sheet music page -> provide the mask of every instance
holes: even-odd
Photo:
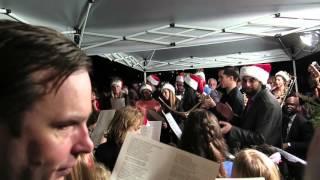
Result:
[[[192,154],[153,140],[145,137],[128,133],[128,134],[121,149],[115,166],[111,176],[111,180],[212,180],[217,176],[219,165],[214,162]]]
[[[110,99],[111,103],[112,109],[117,109],[115,110],[120,109],[126,106],[125,102],[125,98],[112,98]]]
[[[115,112],[115,110],[103,110],[101,111],[100,111],[97,122],[97,124],[93,132],[92,133],[91,138],[95,146],[99,145],[103,136],[105,129],[106,131],[110,123],[114,116]]]
[[[280,153],[281,155],[289,161],[292,162],[298,162],[304,165],[307,165],[307,162],[300,158],[292,154],[287,152],[288,151],[285,151],[282,149],[275,147]]]
[[[150,126],[143,126],[141,129],[141,135],[145,137],[148,137],[154,140],[159,141],[160,141],[161,130],[162,126],[162,121],[149,121]]]
[[[170,112],[168,113],[163,113],[170,127],[173,131],[179,140],[181,138],[182,132],[180,128],[173,117],[171,113]]]

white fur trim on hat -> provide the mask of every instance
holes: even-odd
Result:
[[[275,76],[279,76],[283,77],[285,81],[289,81],[290,79],[290,78],[289,74],[285,71],[280,71],[276,73]]]
[[[120,80],[116,80],[112,81],[111,87],[112,86],[118,86],[122,87],[122,81]]]
[[[140,89],[140,93],[144,90],[150,90],[152,93],[152,87],[148,84],[144,84],[146,85],[142,85]]]
[[[147,79],[152,85],[157,86],[159,85],[160,81],[158,77],[156,75],[152,74],[148,76]]]
[[[188,74],[187,74],[184,79],[186,84],[187,84],[192,88],[195,90],[197,90],[198,86],[198,82],[194,79]]]
[[[176,81],[179,82],[184,82],[184,77],[182,75],[178,75],[177,77],[176,75]]]
[[[240,76],[241,80],[244,76],[249,76],[254,78],[261,82],[261,83],[265,85],[266,83],[267,85],[267,81],[269,77],[269,73],[263,69],[259,67],[252,65],[254,66],[246,66],[241,68],[240,72]]]
[[[165,90],[163,89],[167,89],[170,90],[174,95],[175,93],[175,89],[171,84],[167,83],[165,83],[162,88],[161,91]]]
[[[200,71],[201,72],[197,72],[195,75],[199,76],[203,81],[207,81],[206,80],[204,72]]]

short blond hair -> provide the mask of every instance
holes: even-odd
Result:
[[[233,164],[232,175],[233,178],[248,177],[263,177],[267,180],[280,180],[280,173],[278,168],[276,164],[269,158],[264,154],[256,150],[252,149],[247,149],[241,151],[237,154]]]
[[[129,129],[137,124],[141,125],[144,116],[143,115],[137,108],[131,106],[127,106],[116,111],[114,117],[111,122],[107,131],[107,139],[111,138],[112,139],[118,144],[122,144]]]

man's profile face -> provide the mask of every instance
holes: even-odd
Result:
[[[11,176],[14,175],[13,179],[49,179],[51,180],[64,179],[64,176],[70,173],[72,167],[75,165],[77,156],[82,153],[87,153],[91,152],[93,148],[93,144],[88,135],[88,131],[86,126],[86,122],[91,112],[91,87],[89,77],[87,71],[83,70],[79,70],[69,76],[62,85],[57,92],[53,91],[40,99],[31,107],[29,111],[25,112],[22,120],[21,137],[13,137],[8,133],[4,133],[7,140],[3,143],[7,149],[9,156],[5,158]]]
[[[221,68],[218,72],[218,80],[220,84],[221,82],[221,78],[224,73],[224,70],[222,69]]]
[[[244,76],[242,79],[242,88],[245,92],[247,95],[252,96],[256,94],[261,88],[261,86],[260,82],[256,79],[252,77],[248,76]]]
[[[228,76],[222,73],[219,77],[220,81],[220,84],[222,88],[226,88],[230,86],[230,84],[232,81],[231,76]]]
[[[211,79],[208,84],[211,89],[215,90],[217,86],[217,82],[215,80]]]

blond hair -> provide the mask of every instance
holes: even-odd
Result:
[[[167,101],[170,103],[168,104],[172,109],[176,110],[177,106],[177,99],[174,92],[173,93],[170,89],[166,88],[162,90],[161,89],[161,94],[164,90],[168,90],[169,94],[169,99],[165,101]]]
[[[96,162],[95,167],[95,180],[109,180],[111,176],[111,172],[107,170],[103,164],[99,163]]]
[[[118,145],[122,144],[124,140],[128,130],[132,127],[138,125],[140,126],[142,122],[144,116],[143,115],[137,108],[129,106],[116,110],[114,117],[111,122],[107,131],[107,139],[113,139]]]
[[[278,168],[276,164],[272,162],[273,161],[264,154],[256,150],[252,149],[247,149],[239,152],[236,156],[236,157],[234,161],[232,172],[232,177],[236,178],[245,177],[263,177],[267,180],[280,180],[280,173]]]
[[[110,173],[104,166],[99,163],[95,162],[94,158],[92,154],[82,154],[78,157],[76,165],[73,167],[71,173],[66,176],[65,179],[66,180],[109,180],[110,174]]]

